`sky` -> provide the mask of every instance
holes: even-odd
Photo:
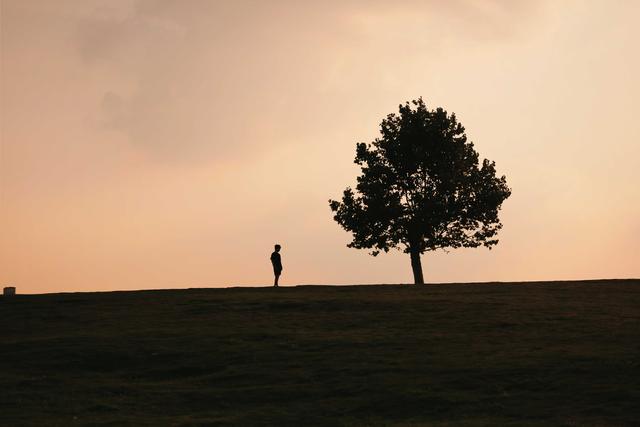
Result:
[[[412,283],[409,255],[397,252],[371,257],[367,251],[346,248],[351,236],[334,222],[327,200],[339,198],[346,186],[354,186],[359,170],[353,162],[356,143],[375,140],[381,120],[404,102],[422,96],[430,107],[455,112],[482,158],[493,159],[514,193],[502,207],[500,242],[494,249],[464,249],[426,253],[422,258],[426,282],[518,281],[640,277],[640,25],[640,2],[632,0],[519,1],[515,0],[338,1],[80,0],[74,1],[0,0],[0,286],[16,286],[19,293],[270,285],[273,279],[269,256],[275,243],[281,243],[284,269],[281,285]]]

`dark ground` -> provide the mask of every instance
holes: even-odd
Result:
[[[506,284],[383,286],[205,289],[19,296],[0,300],[0,426],[37,425],[389,425],[412,426],[540,425],[593,426],[640,425],[640,280]]]

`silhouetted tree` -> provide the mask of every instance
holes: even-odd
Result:
[[[396,248],[410,254],[415,285],[424,283],[420,257],[424,252],[438,249],[485,246],[489,248],[498,243],[497,232],[502,226],[497,215],[502,203],[511,193],[504,176],[496,177],[495,162],[484,159],[479,165],[479,156],[471,142],[467,140],[464,127],[457,121],[455,114],[449,114],[441,108],[429,110],[421,98],[399,106],[399,114],[390,114],[381,123],[380,136],[370,144],[357,143],[355,163],[361,166],[362,173],[357,179],[356,191],[346,188],[341,201],[329,200],[330,208],[335,213],[334,218],[344,229],[353,233],[353,240],[347,247],[375,249],[370,253],[375,256],[380,252]]]

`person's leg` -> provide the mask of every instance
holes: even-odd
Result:
[[[274,283],[274,287],[278,287],[278,282],[280,274],[279,272],[275,272],[274,274],[275,276]]]

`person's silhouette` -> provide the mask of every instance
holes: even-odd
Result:
[[[278,287],[278,281],[281,274],[283,267],[282,269],[281,257],[279,253],[281,247],[278,243],[274,246],[275,250],[271,255],[270,259],[273,267],[275,279],[274,280],[274,287]]]

